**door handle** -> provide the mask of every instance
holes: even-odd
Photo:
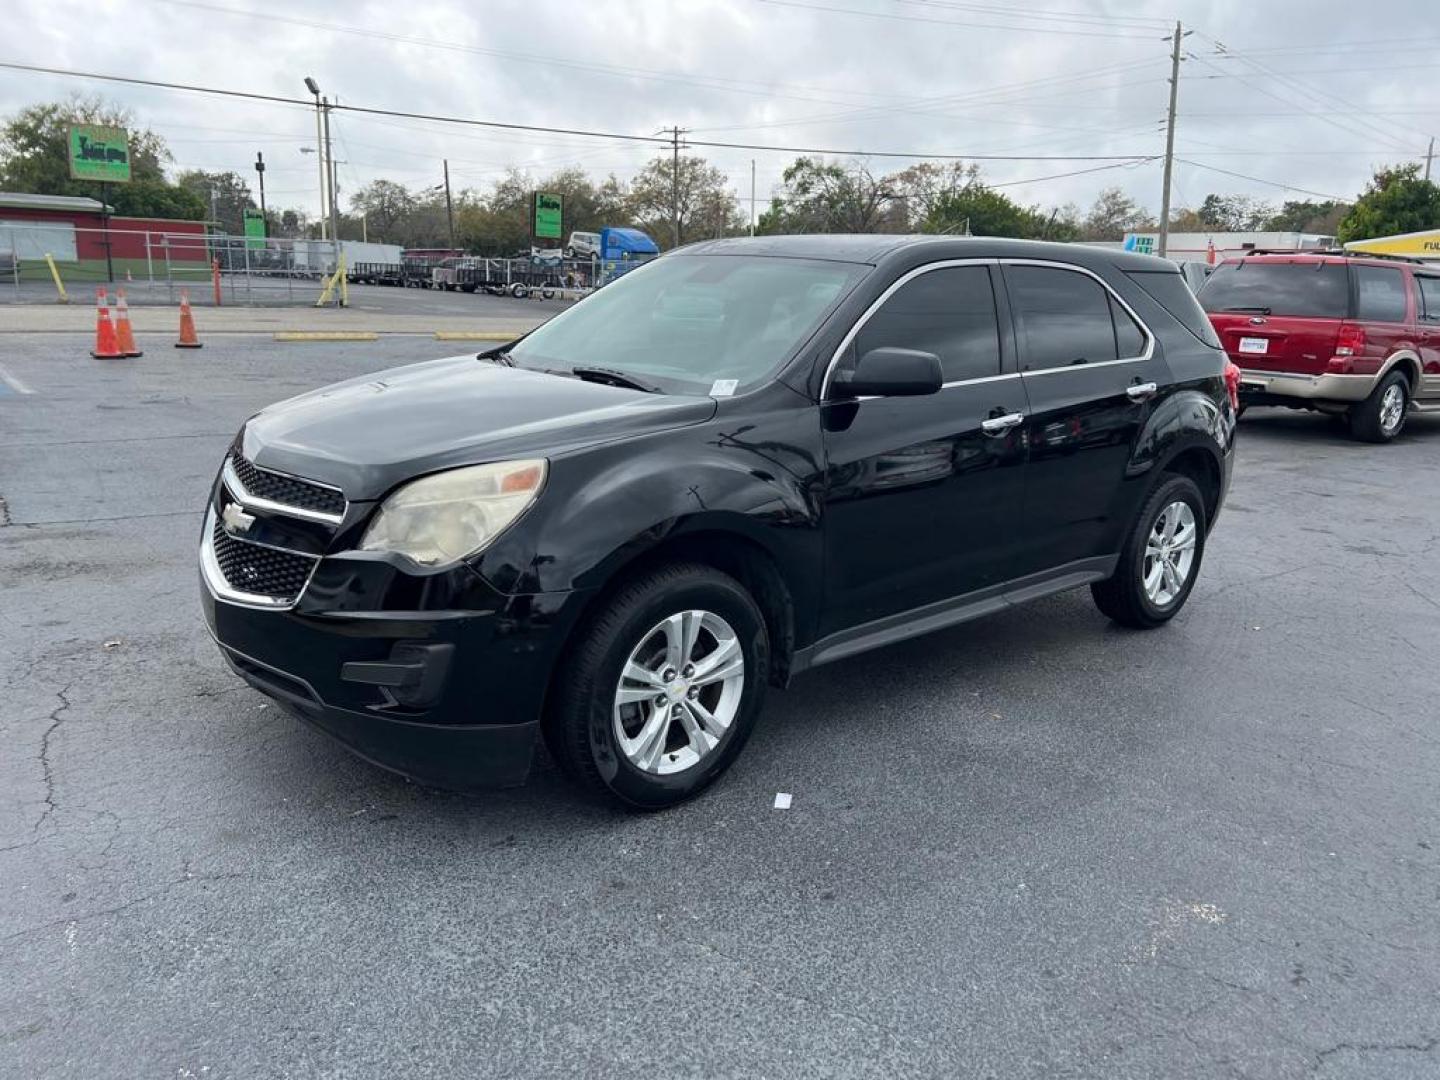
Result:
[[[1017,426],[1023,422],[1025,418],[1023,413],[1016,412],[983,420],[981,426],[983,431],[987,434],[998,434]]]
[[[1126,390],[1127,395],[1132,401],[1141,402],[1151,397],[1159,390],[1156,382],[1149,382],[1129,386]]]

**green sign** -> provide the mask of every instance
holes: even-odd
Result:
[[[69,128],[69,160],[71,177],[78,180],[88,180],[106,183],[127,183],[131,181],[131,166],[127,132],[123,128],[89,125],[74,125]]]
[[[1154,244],[1154,238],[1149,236],[1135,236],[1134,250],[1138,253],[1147,254],[1153,254]]]
[[[243,213],[244,234],[246,238],[246,248],[253,250],[265,248],[266,224],[263,215],[259,209],[246,208]]]
[[[533,197],[533,236],[538,239],[563,239],[563,196],[559,194],[536,192]]]

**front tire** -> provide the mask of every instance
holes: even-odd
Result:
[[[1408,379],[1402,371],[1394,370],[1389,373],[1363,402],[1353,407],[1350,412],[1352,434],[1358,439],[1373,443],[1386,443],[1394,439],[1404,426],[1410,400],[1410,387]]]
[[[1154,628],[1170,620],[1184,605],[1200,572],[1208,526],[1204,498],[1194,481],[1184,476],[1169,475],[1147,499],[1124,545],[1113,577],[1091,585],[1092,596],[1101,612],[1119,624],[1136,629]]]
[[[735,579],[701,564],[676,564],[656,569],[624,585],[581,629],[560,674],[556,699],[544,726],[547,745],[563,769],[585,788],[636,809],[659,810],[694,796],[718,778],[740,754],[762,708],[769,670],[769,644],[763,615],[748,592]]]

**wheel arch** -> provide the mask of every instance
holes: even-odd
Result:
[[[1410,395],[1414,397],[1420,385],[1421,369],[1418,353],[1409,349],[1399,349],[1388,358],[1374,381],[1377,386],[1391,371],[1400,370],[1405,374],[1410,388]]]

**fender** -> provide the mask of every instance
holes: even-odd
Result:
[[[1410,392],[1412,397],[1417,396],[1421,389],[1422,366],[1418,352],[1414,347],[1406,346],[1397,349],[1386,359],[1374,377],[1373,385],[1376,385],[1397,366],[1403,365],[1410,382]]]
[[[1127,467],[1127,477],[1139,476],[1154,471],[1161,471],[1178,455],[1195,446],[1203,447],[1222,471],[1233,442],[1234,423],[1207,392],[1188,388],[1178,390],[1164,398],[1152,411],[1136,441],[1134,453]]]
[[[528,513],[470,564],[494,587],[509,594],[595,590],[606,584],[620,569],[653,548],[688,535],[729,534],[750,540],[771,556],[790,588],[798,611],[813,611],[820,593],[823,555],[814,491],[820,474],[820,424],[797,424],[796,411],[815,408],[783,385],[757,393],[774,401],[750,401],[733,431],[723,422],[663,431],[552,458],[544,493]],[[797,428],[804,431],[805,446],[795,444]]]

